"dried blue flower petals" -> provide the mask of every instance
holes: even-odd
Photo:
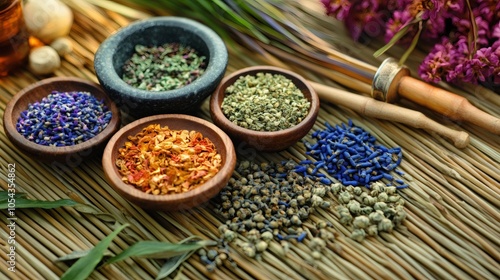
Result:
[[[400,147],[388,148],[382,145],[376,143],[376,138],[361,128],[356,126],[349,120],[348,124],[343,123],[334,127],[328,123],[325,123],[326,128],[322,130],[313,131],[312,136],[317,141],[314,143],[304,142],[307,151],[306,153],[316,160],[315,162],[308,160],[301,161],[295,169],[296,172],[305,174],[309,166],[313,168],[309,175],[316,177],[320,169],[324,170],[344,185],[363,186],[369,187],[371,183],[383,179],[388,180],[390,185],[395,180],[398,189],[408,187],[401,179],[396,179],[389,173],[393,171],[400,175],[404,173],[396,168],[401,164],[402,156],[402,150]]]
[[[62,92],[54,91],[39,102],[29,104],[28,109],[22,112],[17,122],[16,127],[17,131],[30,141],[41,145],[50,146],[69,146],[78,144],[86,141],[94,137],[106,128],[110,121],[112,116],[111,112],[104,103],[96,98],[88,92]]]

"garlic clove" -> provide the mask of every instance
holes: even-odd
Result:
[[[27,28],[30,34],[39,39],[45,43],[49,43],[58,38],[63,37],[69,34],[73,21],[73,14],[70,8],[62,2],[58,0],[30,0],[23,6],[23,13],[26,25]]]
[[[53,49],[57,51],[57,53],[61,56],[63,56],[72,52],[73,46],[73,45],[70,39],[66,37],[62,37],[53,41],[50,45]]]
[[[60,58],[57,52],[52,47],[48,46],[42,46],[32,50],[29,56],[29,66],[32,71],[36,74],[44,75],[52,73],[60,67],[61,63]]]

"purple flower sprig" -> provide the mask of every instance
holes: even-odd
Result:
[[[320,0],[325,8],[326,14],[344,22],[354,40],[364,41],[368,38],[382,37],[388,44],[375,53],[379,55],[396,43],[409,46],[407,52],[402,55],[402,63],[417,44],[431,50],[418,68],[421,79],[430,82],[437,82],[444,81],[456,84],[464,82],[475,84],[479,83],[491,87],[500,87],[500,0],[391,0],[387,1],[377,0]]]

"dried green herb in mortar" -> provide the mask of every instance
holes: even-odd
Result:
[[[184,46],[178,43],[167,43],[161,46],[156,46],[148,47],[141,45],[135,45],[135,52],[130,59],[126,61],[123,67],[124,72],[122,79],[128,84],[139,89],[151,91],[166,91],[180,88],[191,83],[204,73],[206,67],[205,56],[199,56],[197,52],[192,48],[188,46]]]

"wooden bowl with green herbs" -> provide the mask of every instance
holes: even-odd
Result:
[[[297,142],[311,130],[317,118],[320,102],[316,93],[309,83],[301,76],[291,71],[271,66],[254,66],[239,70],[225,77],[212,95],[210,101],[210,111],[213,122],[242,145],[264,152],[272,152],[284,150]]]
[[[162,114],[139,119],[123,127],[109,141],[104,151],[102,161],[103,169],[107,180],[117,193],[129,201],[145,209],[161,211],[176,211],[191,208],[204,203],[217,194],[225,187],[232,175],[236,162],[236,153],[232,142],[228,135],[211,122],[193,116],[180,114]]]

